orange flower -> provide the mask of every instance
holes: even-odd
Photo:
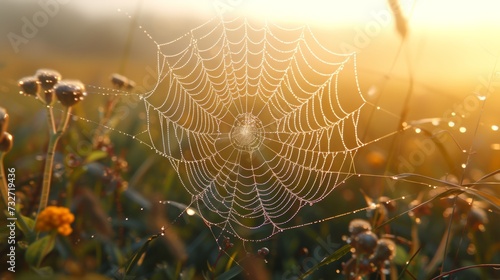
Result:
[[[74,216],[67,207],[47,206],[39,215],[36,222],[35,229],[38,231],[51,231],[56,230],[60,235],[67,236],[72,233],[72,229],[70,225],[74,220]]]

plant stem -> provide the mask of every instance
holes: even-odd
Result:
[[[47,106],[47,115],[49,127],[49,131],[50,135],[52,135],[56,133],[56,129],[54,117],[52,106],[48,105]]]
[[[54,124],[53,120],[52,107],[48,107],[50,132],[50,137],[46,157],[43,176],[42,189],[41,196],[37,216],[45,209],[48,203],[49,194],[53,168],[54,157],[57,144],[61,136],[64,132],[68,124],[71,113],[71,107],[67,107],[62,121],[59,124],[57,130],[53,130]]]
[[[2,197],[3,202],[4,201],[7,210],[8,202],[8,187],[5,174],[3,161],[5,154],[4,152],[0,152],[0,185],[1,183],[0,189]]]
[[[0,151],[0,187],[2,198],[3,201],[5,205],[5,209],[8,210],[8,185],[6,179],[3,160],[6,153]],[[20,225],[21,229],[25,234],[30,234],[31,230],[26,223],[23,218],[21,214],[17,212],[17,209],[14,209],[14,214],[17,220],[15,221]]]

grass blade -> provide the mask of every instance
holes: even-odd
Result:
[[[316,265],[302,274],[299,279],[304,279],[309,276],[316,270],[323,266],[327,265],[335,261],[336,261],[345,255],[351,250],[351,244],[347,244],[342,247],[334,252],[330,255],[326,257],[320,262]]]

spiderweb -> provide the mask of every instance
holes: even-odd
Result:
[[[244,239],[250,235],[267,238],[283,230],[304,206],[312,205],[322,200],[337,186],[354,174],[353,160],[359,148],[365,145],[358,134],[359,119],[362,110],[367,103],[360,91],[356,70],[356,55],[335,53],[322,46],[307,26],[284,27],[269,22],[261,23],[238,17],[230,19],[215,18],[169,43],[157,43],[157,82],[153,89],[140,95],[146,114],[147,130],[133,136],[170,161],[184,187],[192,197],[190,207],[194,208],[207,224]]]
[[[389,181],[403,177],[389,175],[363,174],[355,169],[354,158],[361,148],[397,134],[399,130],[378,129],[378,135],[366,136],[365,121],[371,119],[374,110],[384,112],[392,121],[401,118],[369,102],[362,92],[358,80],[355,53],[334,53],[319,41],[308,26],[295,24],[279,25],[270,22],[252,21],[246,17],[226,18],[216,17],[172,41],[159,44],[147,31],[141,30],[154,44],[156,51],[156,81],[152,88],[139,93],[145,116],[145,128],[141,133],[130,134],[122,130],[116,130],[147,146],[170,161],[181,184],[191,197],[183,209],[199,215],[211,230],[216,240],[227,233],[245,241],[261,241],[283,231],[312,224],[323,220],[297,222],[297,216],[302,208],[313,205],[323,200],[337,187],[353,176],[376,177]],[[95,86],[98,94],[130,95],[130,93]],[[408,182],[433,188],[434,185],[409,179]],[[440,124],[440,119],[424,119],[422,125],[436,121]],[[410,122],[402,126],[403,130],[413,127]]]

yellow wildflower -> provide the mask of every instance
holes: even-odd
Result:
[[[61,235],[66,236],[72,233],[72,229],[70,225],[74,220],[74,216],[67,207],[47,206],[39,215],[36,222],[35,229],[38,231],[50,231],[55,230]]]

